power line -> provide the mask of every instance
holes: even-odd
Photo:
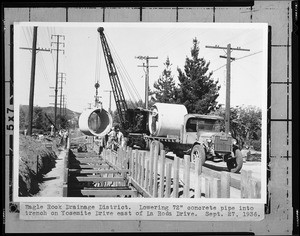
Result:
[[[206,46],[206,48],[227,50],[226,51],[226,56],[221,55],[221,56],[219,57],[224,58],[227,60],[226,67],[226,103],[225,122],[225,132],[228,133],[230,132],[230,94],[231,74],[231,61],[233,61],[236,59],[231,57],[231,52],[234,51],[251,51],[248,49],[244,49],[240,47],[234,48],[231,47],[231,44],[227,44],[227,47],[220,47],[219,45],[213,46]]]
[[[62,51],[63,51],[64,54],[64,50],[60,49],[59,48],[60,44],[65,45],[64,43],[60,42],[60,40],[61,36],[64,40],[65,38],[65,36],[61,35],[51,35],[51,40],[54,37],[56,37],[56,42],[51,42],[51,47],[52,45],[52,44],[56,44],[57,49],[51,49],[51,53],[52,51],[52,50],[57,52],[56,67],[56,75],[55,92],[55,115],[54,119],[55,126],[56,128],[57,114],[57,95],[58,79],[58,73],[59,57],[59,52]]]
[[[141,67],[146,68],[145,81],[145,108],[148,109],[149,97],[149,68],[152,67],[159,67],[157,66],[149,66],[149,60],[152,59],[158,59],[158,57],[142,56],[138,56],[135,58],[142,60],[146,60],[146,67],[143,62],[143,65],[139,65],[138,67]]]
[[[31,50],[32,52],[31,72],[30,88],[29,105],[29,114],[28,112],[29,119],[28,134],[32,136],[32,132],[33,114],[34,94],[35,80],[36,60],[36,56],[37,52],[42,51],[50,51],[49,49],[45,49],[37,48],[37,39],[38,27],[34,25],[33,30],[32,43],[32,47],[30,48],[24,47],[20,47],[20,49]]]

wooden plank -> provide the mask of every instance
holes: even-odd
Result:
[[[149,176],[149,192],[152,193],[153,191],[153,171],[154,155],[154,146],[153,144],[152,146],[152,155],[150,155],[150,161]],[[151,149],[150,152],[151,154]],[[154,144],[154,142],[152,143]]]
[[[141,155],[139,157],[139,177],[138,181],[141,186],[142,186],[144,181],[143,182],[144,178],[144,164],[143,166],[145,158],[144,157],[144,152],[141,152]]]
[[[135,159],[135,174],[134,178],[137,182],[138,181],[139,171],[139,158],[140,152],[138,151],[136,156]]]
[[[95,177],[97,176],[93,177],[86,177],[76,176],[78,177],[74,177],[78,180],[76,181],[83,182],[96,182],[94,183],[107,181],[116,182],[122,182],[126,181],[122,178],[120,177]]]
[[[64,177],[63,182],[66,183],[68,182],[69,169],[68,168],[64,168]]]
[[[184,167],[184,186],[183,197],[188,198],[189,198],[190,181],[190,156],[188,155],[184,155],[185,166]]]
[[[200,198],[201,196],[201,180],[202,168],[202,164],[199,158],[196,158],[195,163],[195,173],[194,171],[195,175],[196,182],[195,191],[195,198]]]
[[[204,177],[205,183],[205,198],[210,198],[211,194],[210,189],[210,178],[207,176]]]
[[[148,192],[149,188],[149,183],[148,185],[149,181],[149,179],[150,169],[149,171],[150,165],[150,160],[147,160],[146,162],[145,177],[145,182],[144,186],[146,187],[144,187]]]
[[[179,189],[179,157],[175,156],[174,158],[174,162],[173,177],[173,192],[172,196],[173,198],[177,198],[180,196],[178,195]]]
[[[124,195],[128,195],[136,197],[137,195],[137,191],[135,190],[81,190],[82,195],[87,196],[104,197],[115,197]]]
[[[221,196],[221,180],[216,178],[213,178],[212,181],[212,198],[220,198]]]
[[[63,185],[63,192],[62,190],[63,194],[63,197],[68,197],[68,186],[65,182]]]
[[[171,197],[170,196],[171,190],[171,177],[172,163],[167,163],[166,168],[166,180],[165,193],[164,197],[167,198]]]
[[[145,184],[146,172],[146,152],[143,152],[142,159],[142,176],[141,180],[142,184],[142,187],[145,188]]]
[[[118,170],[110,169],[106,170],[90,169],[92,170],[86,169],[83,170],[79,169],[69,169],[70,172],[75,173],[87,174],[90,173],[107,174],[116,173],[124,173],[129,172],[129,169]]]
[[[222,171],[221,174],[221,198],[230,198],[230,182],[231,176],[230,178],[230,173]]]
[[[249,182],[250,184],[250,180],[252,177],[252,172],[251,170],[245,171],[247,170],[241,170],[241,180],[240,185],[241,183],[240,187],[241,191],[241,198],[249,198],[250,196],[251,188]]]
[[[250,194],[250,198],[261,198],[261,184],[260,180],[252,179],[250,179],[249,184],[251,189]]]
[[[129,178],[129,182],[138,192],[139,193],[145,198],[150,198],[152,197],[148,190],[144,188],[137,183],[137,181],[132,178]]]
[[[158,196],[158,179],[157,181],[158,175],[158,145],[156,145],[154,157],[153,174],[153,189],[152,196],[155,198],[159,197]]]
[[[93,163],[104,164],[107,162],[102,160],[101,160],[98,158],[99,159],[93,158],[77,158],[75,159],[81,163]]]
[[[79,164],[75,165],[77,164],[74,164],[70,165],[70,168],[73,169],[78,169],[76,168],[85,169],[91,169],[95,168],[102,169],[108,169],[111,167],[107,164],[103,165],[104,164],[100,165],[92,164],[87,164],[81,165]]]
[[[88,187],[84,187],[84,190],[133,190],[130,187],[126,186],[110,186],[108,187],[91,187],[93,188]]]
[[[160,160],[160,182],[159,195],[158,195],[159,197],[163,197],[164,193],[164,183],[165,167],[165,150],[163,150],[161,151]]]
[[[136,178],[136,172],[135,168],[136,162],[136,158],[138,154],[138,152],[139,151],[135,150],[133,152],[132,159],[132,163],[131,161],[132,167],[132,176],[135,180]]]

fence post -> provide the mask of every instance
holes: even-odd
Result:
[[[153,146],[154,142],[153,141],[151,146],[152,150],[152,153],[150,148],[150,154],[153,154],[149,156],[150,160],[150,164],[149,173],[150,171],[149,176],[149,191],[152,195],[153,187],[153,160],[154,162],[153,158],[154,150],[153,151],[154,147]]]
[[[140,177],[139,182],[142,187],[143,187],[144,183],[145,173],[145,154],[147,153],[143,152],[141,153],[140,168]]]
[[[206,176],[204,179],[205,179],[205,196],[206,198],[210,198],[211,196],[211,189],[212,191],[211,187],[212,183],[211,184],[212,180],[211,182],[211,177]]]
[[[174,161],[173,178],[173,192],[172,197],[174,198],[178,198],[179,182],[179,157],[177,156],[174,157]]]
[[[138,174],[137,178],[138,178],[137,180],[140,186],[142,184],[141,180],[142,176],[142,152],[140,152],[138,158]]]
[[[165,198],[169,198],[170,197],[171,187],[171,175],[172,163],[167,163],[166,168],[166,189]]]
[[[164,183],[165,167],[165,150],[162,150],[161,152],[160,159],[161,157],[160,162],[160,182],[159,197],[163,197],[164,193]]]
[[[201,181],[202,167],[202,163],[199,158],[196,158],[195,163],[195,177],[196,181],[195,192],[195,198],[200,198],[201,196],[201,183],[202,185]]]
[[[252,172],[251,170],[245,171],[247,170],[241,170],[241,187],[240,185],[241,193],[241,198],[249,198],[250,196],[251,189],[250,182],[250,181],[252,177]]]
[[[149,184],[148,186],[149,180],[149,172],[150,160],[147,160],[146,163],[145,178],[145,188],[148,192],[149,188]]]
[[[250,197],[253,198],[260,198],[261,196],[261,182],[259,180],[251,179],[250,182],[251,189],[250,193]]]
[[[157,182],[158,174],[158,145],[155,146],[154,159],[153,176],[153,194],[152,194],[154,198],[158,197],[158,191],[157,186],[158,180]]]
[[[135,182],[138,182],[139,172],[139,160],[140,152],[138,151],[136,156],[135,159],[135,178],[133,178],[137,181]]]
[[[220,198],[221,196],[221,180],[217,178],[213,178],[212,183],[212,198]]]
[[[188,155],[184,155],[185,166],[184,167],[184,192],[183,197],[188,198],[189,198],[190,181],[190,156]]]
[[[230,185],[231,177],[229,172],[222,171],[221,174],[221,198],[230,198]]]
[[[137,155],[137,150],[135,150],[132,152],[131,159],[131,170],[132,178],[135,179],[135,159]]]

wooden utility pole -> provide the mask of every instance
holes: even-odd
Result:
[[[59,76],[61,85],[60,88],[60,119],[62,115],[62,100],[63,96],[62,92],[63,88],[63,82],[65,82],[66,76],[65,78],[66,74],[67,73],[61,73],[63,72],[59,73],[60,77]]]
[[[138,67],[141,67],[146,68],[145,77],[145,108],[148,109],[149,97],[149,67],[158,67],[156,66],[149,66],[149,59],[158,59],[158,57],[142,56],[138,56],[135,58],[142,60],[146,60],[146,66],[143,62],[143,65],[139,65]]]
[[[63,44],[64,47],[64,43],[60,42],[59,41],[60,37],[64,37],[62,38],[65,39],[65,36],[61,35],[51,35],[51,40],[54,37],[56,37],[57,41],[55,42],[51,42],[51,47],[52,45],[52,44],[56,44],[57,48],[55,49],[51,49],[51,51],[52,53],[52,50],[57,51],[56,68],[56,75],[55,92],[55,101],[54,106],[55,104],[54,119],[55,127],[56,127],[57,124],[57,101],[58,85],[58,71],[59,51],[63,51],[64,54],[64,50],[59,49],[60,44]],[[56,132],[56,128],[55,129],[55,133]]]
[[[106,90],[103,92],[109,92],[109,113],[111,113],[111,98],[112,90]]]
[[[231,81],[231,61],[235,60],[235,58],[232,58],[231,55],[231,51],[235,50],[240,51],[251,51],[248,49],[243,49],[239,47],[235,48],[232,48],[230,43],[229,45],[228,43],[227,47],[211,46],[206,46],[206,48],[219,49],[226,50],[226,56],[221,56],[219,57],[227,59],[226,68],[226,99],[225,118],[225,132],[228,133],[230,132],[230,107]]]
[[[46,49],[36,48],[37,44],[37,31],[38,27],[36,26],[34,26],[33,31],[33,39],[32,48],[20,47],[20,49],[22,49],[31,50],[32,52],[31,72],[30,88],[29,101],[29,111],[28,116],[29,120],[28,129],[28,135],[32,135],[32,130],[33,116],[34,96],[35,78],[36,60],[36,56],[37,52],[42,51],[50,51],[50,49]]]

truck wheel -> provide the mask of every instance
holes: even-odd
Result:
[[[195,163],[195,160],[198,158],[200,158],[202,166],[205,163],[206,159],[205,151],[202,145],[196,144],[193,148],[190,155],[191,159],[191,162]]]
[[[243,165],[243,159],[241,151],[238,148],[235,152],[235,158],[229,159],[227,162],[227,167],[230,172],[236,173],[240,171]]]

